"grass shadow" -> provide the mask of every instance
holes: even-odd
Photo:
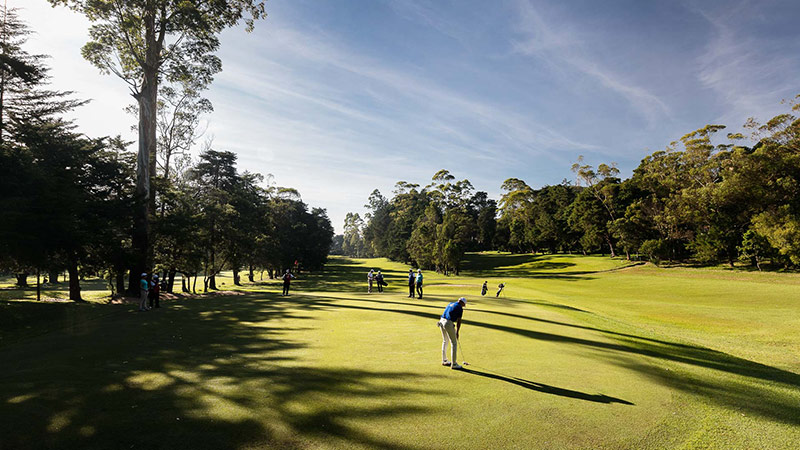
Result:
[[[464,367],[460,371],[474,375],[506,382],[531,390],[543,393],[586,401],[605,404],[616,403],[627,405],[634,405],[634,403],[622,399],[600,394],[590,394],[578,391],[561,388],[527,380],[520,378],[507,376],[487,371],[481,371]]]
[[[63,327],[46,334],[0,347],[0,398],[4,418],[0,425],[0,449],[63,448],[101,449],[120,448],[307,448],[310,438],[319,438],[343,449],[352,446],[400,449],[408,447],[376,437],[353,425],[355,419],[363,423],[383,417],[410,415],[425,411],[407,400],[411,394],[444,395],[426,388],[419,376],[411,373],[314,366],[294,357],[306,344],[291,338],[305,320],[313,320],[297,309],[299,298],[285,299],[273,294],[259,293],[230,297],[218,296],[173,302],[160,310],[143,313],[113,307],[115,313],[100,320],[89,314],[83,324]],[[347,407],[326,398],[347,399],[358,406]],[[288,319],[300,319],[298,325],[288,330],[282,322]],[[77,310],[91,311],[83,304]]]
[[[673,386],[704,386],[694,391],[712,401],[769,418],[800,426],[800,402],[797,397],[786,397],[786,392],[800,393],[800,375],[795,373],[708,348],[585,327],[607,335],[612,341],[597,340],[473,320],[466,317],[464,321],[465,326],[472,326],[510,333],[536,340],[571,346],[578,346],[599,351],[597,357],[608,359],[657,379],[663,384]],[[316,297],[319,306],[325,307],[387,312],[435,320],[440,318],[439,312],[391,309],[355,305],[337,304],[335,299]],[[619,355],[633,355],[651,358],[652,364],[632,365],[620,362]],[[740,389],[736,395],[718,397],[715,393],[722,392],[735,383],[745,383],[750,389]],[[662,366],[664,362],[677,363],[687,370],[685,374]],[[707,369],[708,376],[704,377],[697,374]]]

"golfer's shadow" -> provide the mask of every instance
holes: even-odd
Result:
[[[485,372],[464,367],[461,371],[467,373],[488,378],[504,381],[521,387],[540,392],[555,395],[599,403],[618,403],[626,405],[634,405],[634,403],[621,399],[605,395],[595,395],[573,390],[565,389],[530,381],[515,377],[510,377],[492,373]]]

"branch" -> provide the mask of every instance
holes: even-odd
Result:
[[[119,2],[115,1],[114,0],[113,4],[116,10],[118,20],[118,24],[117,28],[121,30],[123,35],[124,40],[128,47],[131,54],[137,62],[141,67],[145,67],[145,62],[136,51],[135,47],[132,42],[126,28],[123,26],[124,18],[124,14],[122,10]]]

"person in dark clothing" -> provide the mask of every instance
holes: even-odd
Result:
[[[384,277],[379,269],[375,278],[377,283],[378,288],[378,292],[381,293],[383,292],[384,281]]]
[[[408,280],[409,295],[407,296],[410,298],[414,298],[415,296],[415,282],[416,278],[414,274],[413,269],[409,269]]]
[[[423,275],[421,269],[417,269],[416,284],[416,289],[418,296],[419,299],[422,299],[423,293]]]
[[[291,273],[289,269],[288,268],[283,276],[283,290],[282,295],[284,296],[288,296],[289,294],[290,284],[291,280],[295,278],[295,276]]]
[[[488,281],[485,281],[482,286],[481,293],[482,296],[485,296],[488,290],[488,284],[487,286]]]
[[[499,296],[503,291],[504,287],[505,287],[503,283],[500,283],[498,286],[498,291],[497,289],[496,297],[500,297]]]
[[[149,302],[149,308],[160,308],[160,284],[158,275],[153,274],[150,284],[150,288],[148,292]]]

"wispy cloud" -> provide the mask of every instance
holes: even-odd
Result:
[[[511,44],[514,52],[536,57],[552,65],[563,69],[565,66],[593,79],[606,88],[625,98],[636,111],[645,118],[650,125],[655,125],[660,119],[671,116],[670,109],[665,102],[642,86],[638,85],[620,74],[613,71],[591,58],[587,40],[582,38],[580,32],[567,23],[559,22],[558,27],[552,26],[553,21],[547,20],[537,8],[528,0],[515,0],[515,5],[519,13],[516,29],[523,39],[512,40]]]
[[[698,8],[692,9],[711,25],[710,36],[704,50],[697,58],[697,78],[703,86],[714,91],[724,104],[724,113],[718,119],[723,122],[740,121],[728,125],[739,126],[748,116],[765,120],[782,110],[778,102],[785,98],[792,97],[800,88],[795,75],[800,72],[800,60],[797,56],[797,42],[788,49],[781,40],[767,40],[752,34],[742,33],[742,29],[746,29],[754,25],[743,21],[748,15],[745,10],[753,5],[748,2],[742,2],[735,6],[727,5],[722,13],[705,11]]]

